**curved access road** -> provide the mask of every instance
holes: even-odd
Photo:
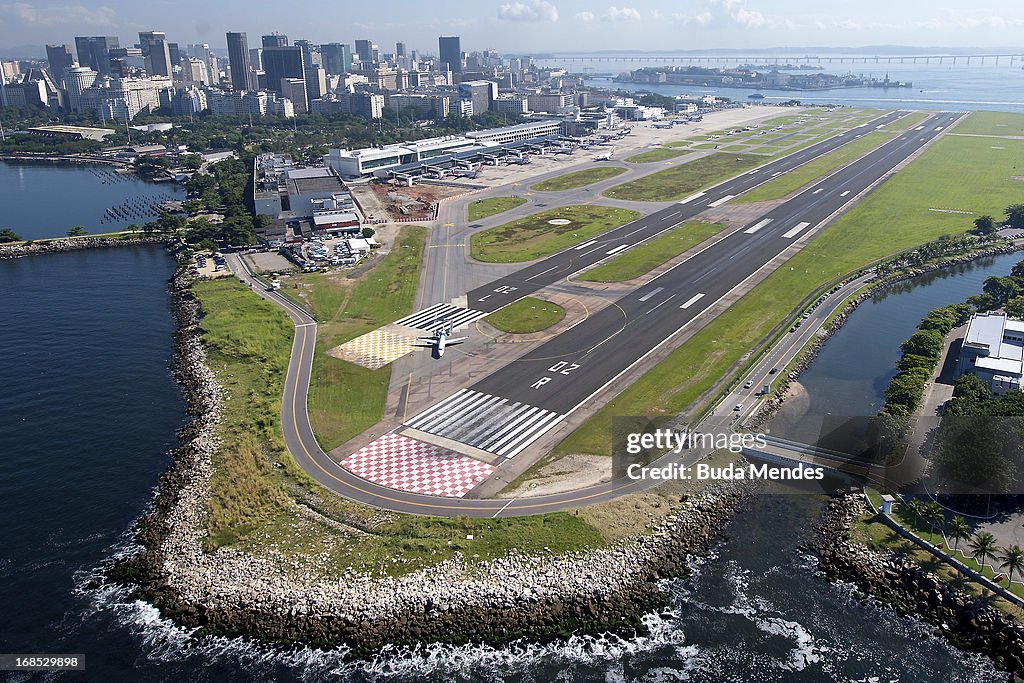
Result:
[[[568,492],[524,498],[497,499],[447,498],[410,493],[376,485],[344,469],[320,447],[313,433],[307,408],[307,398],[315,349],[317,325],[314,319],[281,294],[266,290],[265,285],[257,280],[239,256],[230,255],[228,261],[232,271],[262,297],[282,307],[292,319],[296,329],[285,382],[281,410],[282,429],[286,445],[301,468],[321,485],[350,500],[397,512],[439,516],[499,517],[518,516],[561,511],[602,502],[630,493],[653,488],[658,481],[616,480]],[[837,214],[856,198],[870,191],[877,183],[959,117],[946,115],[937,128],[932,121],[927,132],[917,130],[902,134],[888,146],[891,151],[881,159],[867,157],[851,165],[858,171],[857,178],[844,187],[852,187],[850,200],[823,207]],[[816,203],[816,193],[805,192],[786,203],[796,210]],[[668,452],[652,465],[665,464],[678,460],[679,456]],[[705,199],[712,202],[717,194],[729,191],[727,185]],[[811,334],[816,326],[806,325],[801,328],[804,334]],[[795,354],[802,345],[793,345],[790,352]],[[675,328],[659,331],[671,336]],[[699,454],[689,453],[687,459],[696,459]],[[843,297],[836,296],[836,306]],[[778,359],[783,366],[786,359]]]

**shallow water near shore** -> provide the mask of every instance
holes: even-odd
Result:
[[[369,661],[351,661],[344,650],[282,650],[234,638],[193,639],[121,588],[90,583],[115,554],[129,550],[126,531],[147,505],[185,415],[181,397],[170,373],[173,325],[166,286],[174,262],[158,247],[93,250],[1,261],[0,342],[7,355],[0,367],[0,409],[8,428],[0,431],[0,518],[6,542],[0,550],[0,578],[4,586],[5,619],[0,626],[0,652],[86,653],[87,673],[68,680],[144,680],[241,681],[257,679],[309,681],[571,681],[878,680],[990,681],[998,675],[984,657],[962,653],[885,608],[859,605],[848,587],[832,585],[813,572],[813,562],[796,547],[822,509],[821,499],[807,496],[758,496],[739,518],[716,556],[695,564],[691,578],[664,583],[672,602],[667,612],[645,617],[651,632],[643,637],[581,637],[545,645],[391,648]]]

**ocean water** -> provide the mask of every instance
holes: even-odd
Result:
[[[988,681],[996,675],[986,658],[961,652],[929,634],[931,630],[880,607],[858,605],[849,587],[833,585],[814,573],[813,562],[796,547],[821,510],[821,500],[810,496],[762,496],[738,519],[728,541],[710,558],[694,564],[692,578],[663,584],[672,599],[669,610],[645,617],[651,632],[641,637],[595,636],[544,645],[519,643],[504,647],[426,645],[416,649],[388,648],[369,660],[353,660],[345,650],[278,649],[241,639],[196,639],[117,586],[90,587],[113,557],[129,549],[128,529],[148,503],[185,417],[182,398],[170,372],[173,326],[166,283],[174,264],[158,247],[84,251],[1,262],[0,347],[5,351],[0,370],[0,411],[7,427],[0,431],[0,527],[5,531],[0,556],[4,617],[0,622],[0,652],[85,654],[87,671],[58,677],[8,675],[9,680],[326,681],[568,681]]]
[[[158,204],[163,200],[184,198],[184,188],[170,183],[150,183],[130,175],[122,177],[103,165],[70,165],[0,160],[0,186],[4,200],[0,221],[0,228],[10,228],[26,239],[64,236],[69,228],[81,225],[90,233],[108,232],[133,224],[140,225],[159,216]],[[107,212],[107,208],[119,211],[117,215]]]
[[[881,79],[888,75],[892,81],[913,82],[913,88],[856,88],[809,92],[754,89],[620,83],[603,78],[587,80],[586,84],[593,87],[629,90],[647,90],[667,95],[715,95],[741,102],[751,102],[747,96],[756,92],[765,96],[761,102],[767,104],[796,99],[809,104],[836,104],[859,107],[920,109],[958,111],[985,110],[1024,112],[1024,71],[1020,60],[1011,63],[1004,57],[998,65],[989,58],[983,65],[976,59],[967,65],[962,59],[955,65],[947,61],[941,64],[884,63],[822,63],[824,73],[839,74],[851,73]],[[573,72],[616,74],[645,67],[672,66],[680,62],[658,61],[657,56],[646,57],[641,62],[624,55],[616,61],[561,62],[557,59],[536,61],[545,66],[564,65]],[[729,63],[724,66],[735,67],[738,63]],[[695,64],[704,67],[708,64]]]

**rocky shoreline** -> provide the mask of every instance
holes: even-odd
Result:
[[[581,632],[639,629],[641,615],[666,605],[667,597],[658,587],[658,579],[685,574],[688,555],[708,553],[746,498],[747,488],[726,484],[681,501],[680,509],[651,534],[593,551],[543,557],[515,554],[478,565],[450,559],[430,568],[399,577],[378,577],[352,573],[327,581],[291,572],[280,563],[231,548],[204,552],[206,508],[223,390],[206,364],[198,327],[202,312],[183,269],[172,278],[173,307],[178,321],[177,374],[186,394],[191,422],[180,433],[180,443],[168,472],[163,476],[150,511],[139,521],[137,537],[141,550],[112,569],[111,578],[134,586],[136,595],[158,607],[164,615],[203,634],[245,635],[272,642],[351,646],[356,654],[368,654],[388,643],[409,644],[427,641],[504,643],[521,638],[544,640]]]
[[[1011,242],[989,247],[973,252],[943,259],[923,266],[910,268],[876,280],[872,286],[847,302],[832,321],[808,344],[793,367],[779,383],[777,389],[771,397],[765,401],[756,418],[750,421],[747,426],[753,429],[760,426],[780,409],[790,386],[814,360],[827,341],[843,327],[853,312],[862,304],[884,289],[898,283],[935,271],[971,262],[979,258],[1012,253],[1024,249],[1024,245]]]
[[[143,235],[138,237],[122,238],[82,237],[50,239],[26,242],[14,245],[0,245],[0,259],[11,259],[32,255],[65,252],[86,249],[134,246],[140,245],[161,244],[170,246],[177,241],[173,238],[163,235],[155,235],[147,236]]]
[[[891,551],[879,553],[851,541],[850,528],[860,515],[872,513],[860,493],[834,497],[822,518],[809,548],[818,556],[819,569],[831,580],[841,580],[854,584],[860,592],[890,606],[900,613],[921,618],[936,627],[936,632],[962,649],[981,653],[991,657],[999,668],[1010,673],[1011,681],[1021,680],[1024,675],[1024,626],[948,582],[941,580],[932,573]]]

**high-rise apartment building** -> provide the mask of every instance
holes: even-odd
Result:
[[[292,102],[295,114],[308,112],[308,99],[306,87],[306,82],[304,78],[283,78],[281,81],[281,95]]]
[[[439,37],[439,61],[441,64],[440,70],[446,70],[444,65],[447,65],[447,69],[456,74],[462,72],[462,62],[460,40],[459,36],[443,37]]]
[[[170,77],[172,73],[172,67],[168,44],[165,33],[153,31],[139,32],[140,47],[145,63],[145,69],[150,76],[161,76]]]
[[[246,32],[229,32],[226,34],[230,71],[231,82],[234,90],[254,90],[254,76],[250,60],[250,53],[247,43]]]
[[[47,44],[46,51],[50,74],[57,85],[59,86],[63,79],[64,72],[74,64],[74,57],[72,53],[71,46],[66,44],[54,45]]]
[[[118,36],[95,36],[93,37],[75,37],[75,45],[79,65],[90,68],[100,75],[107,75],[111,74],[110,50],[120,47]]]

